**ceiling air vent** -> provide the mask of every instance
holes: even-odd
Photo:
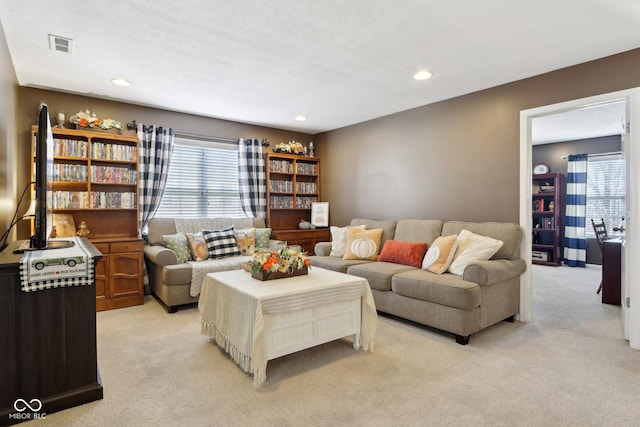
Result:
[[[49,34],[50,45],[50,49],[60,52],[67,53],[72,53],[73,40],[71,39],[53,35]]]

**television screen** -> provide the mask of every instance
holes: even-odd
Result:
[[[72,246],[75,242],[67,241],[48,241],[53,218],[53,166],[54,162],[53,149],[54,145],[47,104],[42,104],[40,108],[35,145],[35,208],[34,233],[25,247],[18,248],[15,252],[21,252],[25,250],[33,250],[54,249]]]

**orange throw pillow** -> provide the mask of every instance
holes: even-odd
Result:
[[[407,242],[403,241],[387,240],[377,261],[389,262],[412,266],[417,268],[421,267],[424,256],[428,248],[428,244],[419,242]]]

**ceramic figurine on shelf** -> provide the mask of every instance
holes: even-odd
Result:
[[[79,227],[77,233],[78,236],[84,237],[88,236],[90,232],[85,221],[81,221],[79,225]]]
[[[308,152],[310,157],[314,157],[314,145],[312,141],[310,142],[309,143],[309,150]]]

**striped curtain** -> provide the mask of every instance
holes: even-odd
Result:
[[[257,217],[262,218],[266,217],[266,180],[265,163],[262,151],[261,141],[255,139],[246,139],[240,138],[239,142],[238,157],[238,173],[239,179],[240,197],[243,210],[248,217]]]
[[[587,172],[587,154],[578,154],[576,155],[570,155],[568,162],[566,211],[565,222],[564,255],[564,261],[566,265],[574,267],[585,267],[586,259],[586,243],[585,234],[586,212],[586,194]]]
[[[146,126],[138,123],[137,133],[140,143],[138,162],[139,166],[139,177],[138,181],[139,199],[138,205],[139,209],[139,228],[141,235],[145,235],[148,222],[154,215],[160,203],[164,191],[169,169],[170,157],[174,144],[174,129],[152,126]]]

